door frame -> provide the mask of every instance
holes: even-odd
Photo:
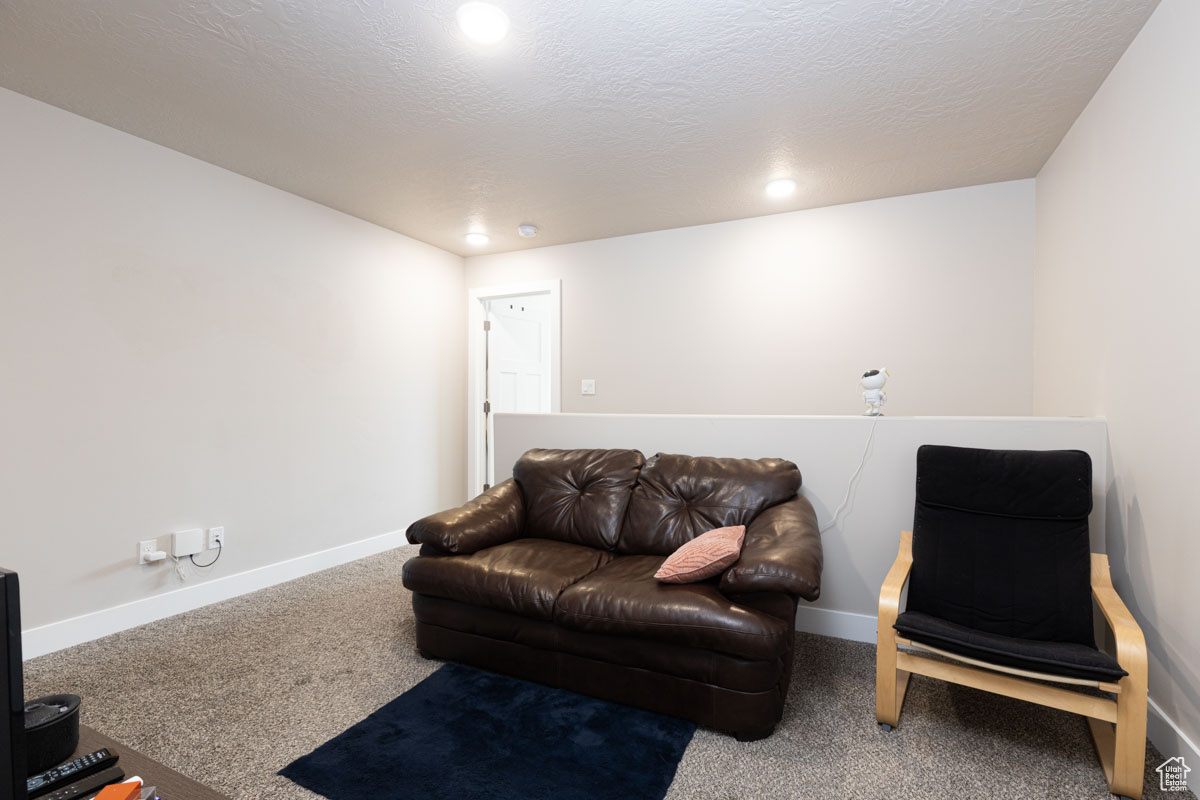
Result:
[[[472,288],[468,290],[467,333],[468,355],[467,409],[467,499],[473,498],[478,495],[487,479],[487,471],[482,459],[485,432],[482,425],[484,393],[485,342],[483,324],[485,318],[484,303],[491,300],[532,295],[548,295],[550,311],[550,346],[549,369],[550,391],[550,413],[561,413],[561,278]]]

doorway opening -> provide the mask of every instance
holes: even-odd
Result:
[[[468,321],[469,329],[467,496],[471,499],[495,483],[493,415],[497,413],[559,413],[560,407],[561,280],[551,280],[519,284],[469,289]]]

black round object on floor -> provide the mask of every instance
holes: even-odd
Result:
[[[66,760],[75,752],[79,742],[79,707],[82,699],[73,693],[47,696],[26,702],[24,706],[24,723],[27,758],[27,771],[29,775],[37,774]]]

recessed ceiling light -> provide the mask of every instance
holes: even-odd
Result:
[[[507,15],[499,8],[487,2],[467,2],[458,8],[456,15],[459,26],[469,39],[477,43],[490,45],[499,42],[506,36],[510,24]]]
[[[782,198],[792,195],[796,189],[796,182],[791,179],[784,178],[771,181],[765,186],[765,191],[768,196],[774,198]]]
[[[465,237],[466,242],[470,245],[479,247],[487,245],[489,243],[490,239],[488,235],[480,232],[467,233]]]
[[[523,238],[533,238],[537,236],[538,230],[536,226],[531,224],[523,224],[518,226],[518,234]]]

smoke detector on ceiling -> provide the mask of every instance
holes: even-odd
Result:
[[[534,225],[530,224],[523,224],[518,226],[517,230],[519,235],[524,238],[535,238],[538,232],[538,228]]]

